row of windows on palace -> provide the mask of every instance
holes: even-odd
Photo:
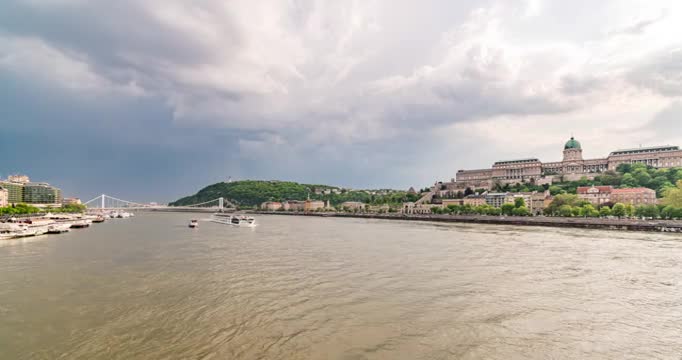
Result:
[[[542,168],[542,174],[578,173],[596,173],[603,172],[608,170],[608,165],[604,164],[598,165],[587,165],[572,167],[561,167],[559,168],[545,167]],[[617,166],[624,163],[630,164],[641,163],[649,166],[658,167],[667,167],[682,166],[682,161],[679,159],[675,160],[661,161],[658,159],[645,159],[641,160],[633,160],[626,162],[615,162],[614,164]],[[506,168],[511,167],[511,169],[506,170],[505,176],[501,177],[498,176],[493,178],[507,179],[520,179],[524,176],[530,176],[535,174],[524,174],[523,171],[530,166],[526,165],[516,166],[510,165],[512,166],[501,166],[497,168]],[[484,180],[488,178],[492,178],[492,175],[480,174],[476,175],[464,176],[458,174],[458,180]],[[485,171],[493,171],[491,170],[482,170]],[[462,171],[462,173],[467,171]]]

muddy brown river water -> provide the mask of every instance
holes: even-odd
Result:
[[[190,218],[206,215],[141,213],[136,218],[115,220],[68,234],[0,242],[0,359],[546,359],[550,358],[613,359],[681,359],[682,353],[682,235],[490,225],[471,225],[356,219],[280,216],[258,216],[259,226],[254,229],[229,227],[202,221],[194,231],[186,226]]]

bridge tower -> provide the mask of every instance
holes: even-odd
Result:
[[[219,205],[218,203],[219,209],[219,211],[222,212],[224,207],[224,199],[225,198],[221,197],[217,200],[219,200]]]
[[[101,197],[101,208],[102,210],[105,209],[105,199],[106,195],[104,194],[102,194]]]

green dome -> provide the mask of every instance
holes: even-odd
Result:
[[[573,138],[575,137],[571,137],[569,141],[566,142],[564,149],[581,149],[581,145],[578,141]]]

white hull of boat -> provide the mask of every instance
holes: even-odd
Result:
[[[71,223],[59,223],[61,224],[56,224],[48,226],[48,230],[47,233],[50,234],[57,234],[67,232],[69,232],[72,225]]]
[[[244,217],[244,218],[237,216],[213,216],[210,220],[211,222],[238,227],[256,227],[256,222],[254,218],[248,218]]]

